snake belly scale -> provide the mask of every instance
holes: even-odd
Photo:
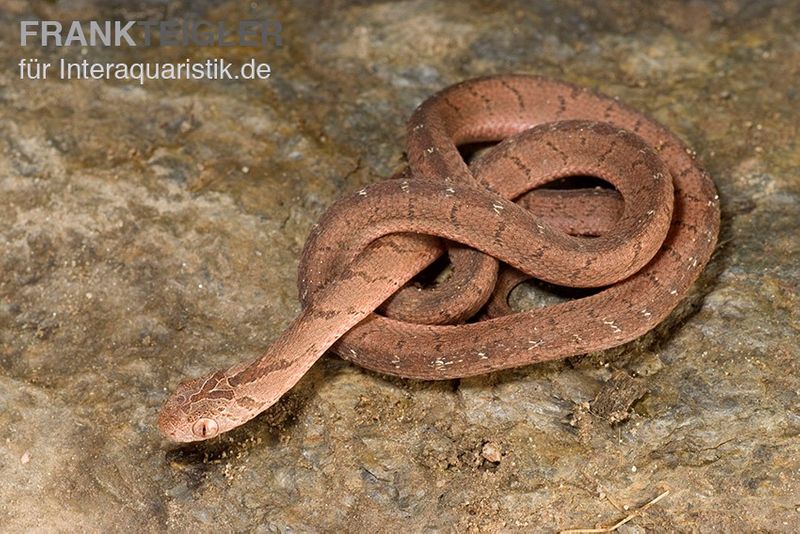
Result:
[[[685,295],[714,251],[719,227],[719,203],[714,184],[679,139],[654,120],[613,99],[576,86],[536,76],[506,75],[473,79],[448,87],[422,103],[409,120],[407,135],[408,168],[392,178],[367,187],[333,204],[310,234],[302,256],[298,279],[303,311],[260,358],[181,383],[162,408],[157,424],[164,435],[177,442],[205,440],[242,424],[277,402],[328,349],[364,367],[395,376],[431,380],[470,376],[613,347],[641,336],[662,321]],[[523,312],[513,312],[507,304],[508,292],[529,277],[568,287],[600,288],[589,296]],[[449,255],[452,275],[430,288],[420,288],[408,282],[443,254]],[[540,187],[557,179],[575,175],[599,177],[615,189],[554,190]],[[468,166],[457,147],[468,143],[500,141]],[[465,322],[478,314],[482,320]]]

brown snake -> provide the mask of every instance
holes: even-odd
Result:
[[[719,205],[713,181],[695,162],[691,153],[672,133],[650,118],[610,98],[571,85],[539,77],[512,75],[469,80],[445,89],[424,102],[409,120],[407,147],[409,167],[396,177],[367,187],[331,206],[308,238],[298,272],[303,311],[260,358],[181,383],[162,409],[157,423],[165,437],[182,442],[204,440],[234,428],[268,408],[287,392],[330,347],[344,358],[381,373],[428,380],[470,376],[613,347],[639,337],[663,320],[684,296],[711,256],[719,229]],[[508,291],[528,277],[564,286],[602,289],[590,296],[515,314],[507,304]],[[452,266],[451,276],[430,288],[420,288],[408,282],[446,251]],[[542,185],[567,176],[594,176],[609,182],[615,189],[541,189]],[[462,144],[503,140],[468,167],[457,149]],[[498,260],[516,269],[498,277]],[[481,309],[483,321],[465,323]]]

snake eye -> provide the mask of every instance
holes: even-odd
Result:
[[[200,418],[193,424],[192,429],[193,434],[197,437],[203,439],[214,437],[219,432],[219,426],[215,420],[208,418]]]

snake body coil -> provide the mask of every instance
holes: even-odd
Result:
[[[278,401],[331,346],[342,357],[381,373],[430,380],[469,376],[613,347],[637,338],[661,322],[682,299],[711,256],[719,229],[719,204],[713,182],[676,137],[652,119],[612,99],[563,83],[533,76],[513,75],[474,79],[446,88],[423,103],[414,113],[408,125],[408,168],[393,179],[374,184],[332,205],[309,236],[300,265],[299,284],[304,310],[261,358],[182,383],[158,416],[161,431],[176,442],[207,439],[243,423]],[[590,296],[515,314],[506,303],[510,289],[528,277],[564,286],[603,289]],[[407,282],[447,251],[453,274],[431,288],[419,288]],[[547,190],[539,187],[559,178],[580,175],[600,177],[616,189]],[[457,148],[465,143],[501,141],[468,167]],[[483,309],[482,321],[463,323]],[[500,261],[514,270],[498,271]]]

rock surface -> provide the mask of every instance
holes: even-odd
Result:
[[[659,2],[637,12],[627,3],[560,3],[407,1],[397,2],[317,2],[41,1],[0,0],[2,33],[0,92],[0,420],[5,431],[0,446],[0,522],[5,530],[153,531],[217,528],[227,531],[532,531],[611,525],[668,490],[669,494],[622,528],[627,530],[795,531],[800,530],[800,266],[800,93],[800,15],[795,2]],[[280,403],[250,424],[210,443],[177,448],[162,440],[153,424],[160,405],[178,380],[257,355],[298,312],[294,277],[300,250],[311,225],[334,199],[394,172],[403,164],[404,121],[423,98],[449,84],[472,76],[510,71],[538,73],[597,88],[654,115],[692,146],[719,186],[723,215],[720,247],[690,300],[655,332],[624,348],[479,378],[437,384],[383,378],[328,355]],[[283,48],[188,48],[18,47],[19,19],[116,20],[188,16],[217,21],[271,16],[283,24]],[[181,61],[188,59],[266,60],[274,73],[267,81],[159,81],[19,80],[18,60]],[[620,405],[607,393],[632,381],[636,392]]]

